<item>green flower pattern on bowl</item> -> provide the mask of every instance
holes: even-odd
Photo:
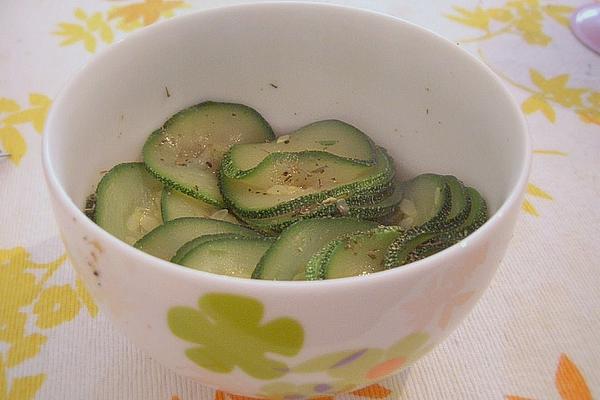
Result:
[[[264,380],[275,380],[291,373],[313,375],[313,382],[299,385],[283,381],[270,382],[262,387],[258,396],[284,400],[297,400],[354,390],[357,384],[374,382],[399,371],[403,367],[430,350],[429,335],[423,332],[416,332],[404,337],[386,349],[369,348],[340,351],[318,356],[291,367],[282,361],[269,358],[265,354],[272,353],[290,357],[297,355],[303,347],[304,329],[298,321],[289,317],[282,317],[263,323],[264,307],[261,302],[253,298],[222,293],[208,293],[199,298],[198,308],[179,306],[170,309],[167,316],[169,328],[179,338],[197,345],[186,350],[185,355],[198,366],[217,373],[229,373],[237,366],[251,377]]]
[[[302,326],[294,319],[282,317],[261,325],[265,307],[259,301],[248,297],[217,293],[209,293],[201,297],[198,302],[199,309],[181,306],[171,308],[168,313],[168,325],[172,332],[181,339],[199,345],[186,350],[186,357],[201,367],[217,373],[229,373],[237,366],[250,376],[259,379],[276,379],[286,374],[289,369],[285,363],[267,357],[265,353],[274,353],[289,357],[298,354],[303,345],[304,333]]]

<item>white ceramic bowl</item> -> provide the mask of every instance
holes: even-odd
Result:
[[[246,395],[296,399],[358,388],[401,370],[447,336],[467,314],[488,285],[507,247],[522,199],[529,169],[529,143],[521,113],[498,79],[483,64],[452,43],[414,25],[386,15],[332,5],[301,3],[265,3],[213,9],[185,16],[147,28],[108,48],[78,73],[55,102],[47,123],[43,154],[45,171],[56,216],[73,265],[115,323],[136,345],[173,370],[211,386]],[[194,271],[157,259],[126,245],[92,223],[80,210],[100,177],[99,172],[121,162],[140,159],[140,148],[149,134],[176,111],[204,100],[239,102],[257,108],[280,134],[320,119],[337,118],[358,126],[391,152],[401,177],[423,172],[452,173],[482,191],[493,214],[487,223],[464,241],[440,253],[407,266],[367,276],[318,282],[280,282],[245,280]]]

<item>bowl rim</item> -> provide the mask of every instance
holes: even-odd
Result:
[[[176,275],[190,281],[224,283],[235,289],[244,290],[248,289],[289,290],[306,290],[319,287],[331,289],[353,285],[376,285],[380,280],[401,279],[409,275],[425,273],[432,268],[436,267],[443,258],[455,258],[467,249],[475,247],[486,239],[497,224],[521,201],[531,168],[531,140],[524,117],[515,100],[500,78],[487,64],[452,41],[424,27],[389,14],[358,7],[314,1],[289,1],[279,0],[219,6],[204,9],[154,24],[143,29],[129,34],[123,39],[103,49],[75,71],[61,89],[53,102],[45,126],[42,144],[42,166],[48,188],[63,208],[89,231],[120,251],[125,252],[135,262],[156,270],[156,273]],[[326,8],[358,14],[369,15],[403,25],[454,49],[485,72],[490,79],[490,83],[497,86],[501,94],[507,98],[520,128],[514,134],[520,136],[523,146],[522,166],[515,184],[511,188],[508,195],[497,210],[481,227],[464,239],[440,252],[418,261],[407,264],[401,267],[365,275],[317,281],[279,281],[251,279],[227,276],[195,270],[160,259],[135,248],[118,239],[97,225],[84,215],[64,189],[53,167],[50,151],[55,122],[58,118],[61,103],[67,98],[69,93],[85,75],[86,69],[100,62],[118,48],[125,46],[130,42],[169,28],[183,21],[225,12],[256,8],[268,8],[273,6],[284,7],[299,7]]]

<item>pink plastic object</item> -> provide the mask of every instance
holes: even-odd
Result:
[[[571,22],[571,28],[575,36],[585,45],[594,51],[600,54],[600,3],[596,3],[581,7],[572,15]]]

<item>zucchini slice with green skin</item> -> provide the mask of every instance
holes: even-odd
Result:
[[[223,161],[222,173],[232,177],[241,177],[257,166],[271,153],[280,152],[324,151],[362,164],[370,165],[375,162],[375,147],[371,139],[365,134],[353,126],[338,120],[324,120],[307,125],[290,134],[281,136],[275,141],[267,143],[257,143],[239,144],[232,146]]]
[[[467,197],[467,201],[470,206],[468,215],[462,224],[456,228],[456,233],[459,239],[465,238],[476,230],[488,220],[488,208],[485,200],[477,190],[471,187],[466,187],[465,192]]]
[[[222,238],[240,237],[240,234],[226,233],[220,233],[222,234],[217,234],[203,235],[189,241],[179,248],[174,256],[169,260],[173,263],[179,264],[182,259],[193,249],[204,242]]]
[[[395,183],[393,187],[393,191],[386,197],[376,202],[370,202],[359,204],[353,203],[352,199],[348,200],[348,214],[353,217],[365,219],[379,219],[393,213],[398,207],[404,195],[403,189],[399,184]]]
[[[434,174],[422,174],[410,180],[401,184],[404,188],[403,193],[403,197],[399,204],[397,211],[386,220],[386,224],[391,225],[398,225],[406,230],[411,229],[418,228],[423,231],[435,230],[445,222],[452,207],[452,203],[451,190],[443,176]]]
[[[480,194],[473,188],[466,187],[465,191],[468,214],[459,224],[458,216],[440,225],[437,230],[424,231],[417,228],[409,230],[406,235],[398,238],[389,248],[384,263],[386,268],[392,268],[404,265],[421,259],[438,252],[460,241],[472,233],[482,225],[488,219],[486,202]],[[463,214],[462,210],[459,215]]]
[[[342,239],[335,239],[328,243],[311,257],[307,263],[304,272],[297,274],[294,278],[294,280],[320,280],[324,279],[323,274],[323,263],[327,260],[338,244],[342,242]]]
[[[366,231],[378,225],[373,222],[360,220],[353,218],[322,218],[318,219],[308,219],[297,222],[286,229],[264,255],[257,265],[252,277],[256,279],[285,280],[293,280],[298,273],[304,271],[306,264],[311,257],[328,242],[339,236],[359,231]]]
[[[386,189],[383,193],[388,193],[387,197],[381,198],[381,196],[369,196],[380,199],[376,202],[363,201],[364,197],[353,197],[346,199],[339,199],[312,209],[308,207],[296,210],[290,213],[269,218],[251,219],[245,219],[246,223],[253,228],[267,235],[276,235],[297,221],[313,218],[317,218],[329,216],[336,217],[349,217],[367,220],[378,220],[389,215],[395,211],[402,197],[402,190],[399,185],[394,185],[394,189],[390,194]]]
[[[146,171],[143,163],[124,163],[115,166],[102,178],[97,187],[94,221],[98,225],[119,239],[129,244],[133,244],[140,238],[162,223],[160,211],[160,200],[163,184]]]
[[[205,202],[189,196],[181,192],[168,188],[164,188],[162,193],[161,202],[161,208],[162,218],[164,222],[183,217],[199,217],[216,219],[238,224],[239,222],[227,209],[219,208]]]
[[[223,221],[205,218],[189,217],[185,217],[169,221],[148,233],[134,244],[135,247],[149,254],[165,260],[170,260],[176,253],[178,249],[186,243],[195,238],[204,235],[226,233],[233,233],[242,236],[256,237],[259,236],[256,232],[242,226]]]
[[[376,165],[368,166],[355,163],[325,152],[274,153],[265,158],[261,164],[244,177],[236,179],[221,175],[221,190],[228,206],[242,219],[271,217],[288,213],[300,208],[322,202],[330,198],[348,197],[352,195],[381,192],[387,188],[395,173],[392,160],[383,149],[378,148]]]
[[[329,250],[321,261],[319,269],[319,279],[330,279],[364,275],[385,270],[384,260],[390,245],[399,237],[406,234],[400,227],[389,227],[379,227],[366,232],[355,234],[343,239],[334,241],[335,244],[331,244]]]
[[[216,173],[219,169],[223,156],[232,144],[241,143],[266,142],[274,139],[273,130],[257,111],[242,104],[205,102],[180,111],[173,116],[160,128],[150,135],[143,147],[144,162],[149,171],[169,186],[198,199],[217,206],[222,206],[222,197],[219,191]]]
[[[434,242],[439,245],[435,239],[441,234],[433,231],[424,232],[416,230],[412,230],[398,237],[388,248],[384,258],[384,268],[389,269],[401,266],[416,260],[418,258],[415,253],[416,249],[430,241]],[[444,248],[449,246],[454,243],[446,243]],[[450,239],[446,235],[443,239]]]
[[[181,265],[198,270],[223,275],[244,278],[250,278],[254,270],[257,263],[271,245],[272,239],[263,238],[235,237],[231,238],[220,238],[207,241],[195,247],[180,261]]]
[[[450,221],[457,219],[461,219],[464,220],[469,211],[469,205],[467,201],[467,197],[465,188],[462,182],[455,177],[451,175],[445,175],[443,177],[450,190],[451,200],[451,207],[448,213],[447,220]]]

